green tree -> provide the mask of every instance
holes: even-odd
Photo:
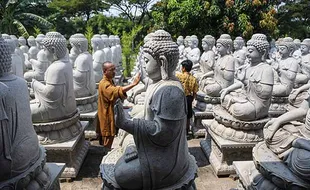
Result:
[[[47,8],[45,2],[41,0],[14,0],[16,1],[8,0],[2,0],[0,4],[0,32],[5,33],[17,35],[22,35],[25,37],[27,37],[35,31],[35,28],[39,28],[43,31],[46,31],[53,26],[51,23],[42,17],[34,14],[34,10],[38,7],[43,7]]]
[[[290,1],[285,1],[285,3],[281,4],[278,8],[277,18],[279,22],[279,36],[283,37],[285,36],[289,36],[295,38],[303,39],[309,37],[310,35],[310,1],[308,0],[292,0]]]

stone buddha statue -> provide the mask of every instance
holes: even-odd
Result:
[[[117,52],[117,63],[121,68],[122,66],[122,49],[120,44],[120,40],[119,36],[116,35],[115,38],[115,44]]]
[[[236,59],[235,66],[236,71],[240,66],[244,65],[246,58],[246,51],[244,46],[245,44],[244,39],[241,37],[236,37],[233,43],[234,49],[233,57]]]
[[[35,59],[26,60],[26,65],[31,65],[31,67],[32,69],[24,73],[24,77],[27,82],[32,82],[32,79],[35,79],[39,81],[44,81],[44,76],[46,71],[48,67],[51,63],[48,59],[44,49],[42,49],[38,52],[37,56],[37,60]]]
[[[12,60],[12,64],[11,69],[12,67],[12,73],[15,74],[15,75],[23,78],[23,63],[21,57],[15,53],[16,44],[14,40],[10,39],[5,39],[5,40],[7,43],[9,47],[9,52],[10,50]]]
[[[294,39],[294,41],[293,41],[296,47],[294,53],[293,52],[293,57],[298,60],[299,63],[299,59],[301,62],[301,56],[302,54],[300,49],[301,43],[302,42],[298,39]]]
[[[200,58],[199,62],[200,66],[200,71],[201,71],[200,75],[202,75],[211,71],[213,71],[214,66],[215,62],[215,54],[212,49],[214,47],[215,43],[215,39],[214,37],[210,35],[206,35],[202,40],[202,47],[204,51]],[[199,76],[198,78],[200,78]]]
[[[199,61],[201,52],[200,51],[198,47],[199,41],[196,35],[192,35],[190,38],[189,42],[189,46],[191,49],[186,56],[186,59],[188,59],[192,61],[193,63],[193,67],[194,69],[196,64],[197,65],[199,66]]]
[[[16,54],[21,57],[23,65],[24,65],[25,59],[25,57],[22,51],[19,46],[19,42],[16,36],[14,35],[10,35],[11,38],[14,42],[16,47],[15,48],[15,54]],[[25,69],[27,68],[23,67],[25,71]]]
[[[277,76],[275,76],[275,83],[273,87],[273,90],[272,95],[278,97],[285,97],[289,95],[293,88],[298,69],[298,64],[297,60],[293,57],[293,54],[295,50],[295,45],[292,38],[288,37],[285,37],[278,45],[278,50],[281,57],[281,58],[278,62],[278,64],[273,64],[273,67],[276,72]]]
[[[254,188],[265,189],[272,187],[269,183],[273,185],[273,189],[310,189],[310,182],[309,178],[310,172],[310,165],[309,161],[310,157],[310,131],[309,120],[310,116],[309,103],[310,101],[309,96],[302,104],[300,108],[294,109],[278,117],[271,120],[265,125],[264,130],[265,142],[258,143],[253,150],[253,159],[257,169],[262,177],[259,181],[255,181],[251,184]],[[300,118],[305,118],[305,123],[299,123]]]
[[[118,55],[118,51],[116,47],[116,40],[114,35],[110,35],[109,37],[109,41],[111,52],[112,58],[111,56],[112,62],[115,65],[116,69],[116,75],[119,75],[120,73],[119,60]]]
[[[38,34],[36,38],[35,37],[36,44],[39,50],[43,49],[43,45],[42,42],[45,37],[45,35],[43,34]]]
[[[221,96],[222,106],[235,118],[245,121],[252,121],[261,119],[267,117],[270,104],[274,81],[272,67],[265,62],[268,52],[269,48],[269,44],[265,35],[263,34],[254,34],[251,39],[247,43],[247,48],[248,56],[250,63],[247,67],[242,68],[242,70],[238,71],[237,80],[234,84],[225,88],[221,90]],[[239,91],[233,91],[235,90],[243,87],[243,89]]]
[[[29,36],[29,38],[27,40],[28,44],[30,47],[28,53],[28,57],[29,61],[31,59],[37,59],[37,54],[39,51],[39,50],[36,44],[35,38],[33,36]]]
[[[183,52],[185,48],[184,44],[184,40],[183,36],[179,36],[177,39],[177,41],[179,52],[179,63],[182,62],[183,58],[184,60],[183,56]],[[177,70],[179,70],[178,68]]]
[[[20,47],[20,48],[24,54],[25,53],[28,54],[29,48],[27,45],[27,43],[26,39],[22,36],[21,35],[18,39]]]
[[[49,122],[56,121],[71,117],[73,115],[77,112],[76,107],[74,90],[73,83],[73,75],[72,68],[66,56],[67,52],[66,44],[66,40],[60,33],[56,32],[49,32],[43,40],[44,50],[47,57],[52,63],[46,71],[45,76],[45,85],[38,81],[33,79],[31,86],[35,94],[35,103],[31,104],[32,121],[35,123]]]
[[[185,132],[186,116],[186,100],[181,83],[174,77],[174,71],[177,66],[179,54],[177,44],[173,42],[170,34],[162,30],[157,30],[154,34],[151,40],[144,44],[143,49],[143,57],[148,75],[154,82],[147,90],[144,119],[134,119],[133,121],[125,119],[123,114],[119,114],[118,118],[120,122],[119,126],[133,136],[126,136],[134,139],[134,143],[124,143],[122,148],[114,150],[104,158],[101,172],[104,182],[104,188],[109,189],[191,189],[193,188],[195,176],[197,169],[194,158],[189,154],[187,145]],[[116,157],[120,157],[113,168],[111,162],[104,162]],[[124,142],[130,142],[127,137]]]
[[[216,45],[216,49],[218,56],[218,58],[214,66],[214,70],[204,74],[202,77],[199,85],[201,90],[209,96],[218,97],[220,96],[220,91],[225,88],[226,88],[234,83],[235,61],[235,60],[231,54],[232,42],[230,35],[226,34],[222,34],[218,40],[217,41]],[[214,75],[213,78],[209,78],[213,75]]]
[[[93,55],[93,65],[95,80],[96,83],[99,83],[103,76],[102,67],[102,65],[105,61],[105,52],[103,51],[104,47],[104,43],[101,37],[100,36],[96,37],[94,36],[91,40],[92,47],[94,52]]]
[[[24,80],[10,73],[11,71],[11,55],[8,44],[4,41],[0,33],[0,115],[0,166],[1,170],[0,175],[0,189],[35,189],[33,190],[46,189],[50,183],[50,175],[48,169],[45,165],[45,152],[43,148],[39,146],[37,137],[32,124],[31,118],[27,85]]]
[[[85,97],[90,96],[96,93],[96,87],[93,70],[92,58],[91,54],[87,51],[88,49],[88,41],[84,35],[82,34],[77,34],[71,37],[71,45],[76,48],[78,52],[78,56],[75,61],[74,65],[73,74],[73,80],[75,96],[77,98]]]
[[[310,38],[307,38],[303,40],[301,44],[301,54],[302,52],[301,61],[301,66],[302,72],[308,76],[308,80],[310,77]]]
[[[77,34],[75,34],[71,36],[70,35],[69,42],[71,46],[71,48],[69,54],[69,59],[73,69],[74,65],[75,61],[79,54],[79,52],[73,44],[72,46],[72,38]]]
[[[112,54],[111,49],[109,45],[110,45],[108,36],[104,34],[102,35],[101,36],[101,37],[103,41],[104,46],[103,50],[105,53],[105,62],[108,61],[112,61]]]
[[[186,36],[184,40],[184,48],[185,46],[182,56],[184,61],[184,58],[185,60],[187,55],[191,49],[191,46],[190,48],[189,43],[191,36]]]

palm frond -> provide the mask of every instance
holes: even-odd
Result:
[[[18,30],[22,37],[23,35],[25,38],[29,37],[29,34],[27,30],[23,24],[19,21],[15,19],[14,19],[13,23],[17,28]]]
[[[54,25],[45,19],[39,16],[32,13],[21,13],[21,17],[22,16],[26,18],[34,20],[38,22],[42,25],[46,27],[51,27]]]

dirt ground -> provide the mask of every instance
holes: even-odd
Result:
[[[80,171],[77,177],[70,182],[62,179],[60,185],[62,190],[97,190],[101,189],[102,181],[99,174],[99,166],[103,157],[106,153],[105,149],[99,145],[98,146],[98,141],[91,141],[91,145]],[[190,139],[188,143],[190,153],[195,156],[199,168],[198,171],[198,176],[195,181],[198,190],[230,190],[237,187],[237,181],[234,181],[231,177],[219,178],[213,174],[212,168],[202,150],[199,143],[203,139]]]

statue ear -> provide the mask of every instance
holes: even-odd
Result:
[[[263,50],[262,59],[261,57],[262,61],[263,61],[267,60],[266,59],[267,50],[265,49]]]
[[[289,56],[292,56],[294,52],[294,48],[290,48],[289,51]]]
[[[227,50],[227,54],[230,54],[231,52],[231,45],[228,45]]]
[[[161,66],[160,65],[162,79],[165,80],[169,79],[168,78],[168,63],[166,57],[162,55],[162,56],[159,57],[159,59]]]

